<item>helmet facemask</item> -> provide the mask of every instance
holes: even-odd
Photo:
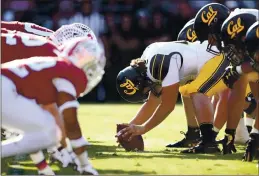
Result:
[[[228,44],[229,43],[224,42],[225,46],[226,45],[223,49],[223,52],[226,58],[230,61],[233,66],[241,65],[246,59],[247,61],[247,57],[249,57],[247,51],[245,49],[244,42],[241,41],[237,39]],[[233,44],[234,43],[236,44]]]
[[[259,73],[259,46],[258,48],[253,54],[252,52],[253,57],[250,58],[250,63],[254,70]]]
[[[215,55],[219,55],[222,51],[222,41],[220,33],[220,28],[216,28],[216,23],[215,25],[211,24],[211,26],[209,28],[208,39],[208,43],[206,51]],[[219,50],[217,51],[218,50],[213,50],[212,48],[213,46],[217,46],[215,47]],[[217,18],[213,19],[216,21],[217,21]],[[217,25],[219,25],[218,23]]]
[[[138,66],[135,65],[127,67],[118,74],[117,81],[117,89],[121,97],[125,100],[132,103],[142,103],[147,101],[150,91],[156,96],[160,96],[160,92],[157,87],[159,84],[154,82],[149,79],[146,73],[146,66],[145,68],[141,68]]]
[[[100,57],[99,59],[100,54],[99,52],[101,51],[97,42],[89,39],[86,37],[80,38],[82,37],[74,39],[69,43],[66,44],[68,45],[65,45],[64,49],[61,54],[61,57],[66,58],[79,68],[84,72],[87,78],[87,83],[86,90],[80,95],[82,96],[86,94],[92,90],[101,80],[104,73],[104,69],[100,63]]]

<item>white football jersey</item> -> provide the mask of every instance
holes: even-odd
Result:
[[[147,71],[147,75],[152,81],[161,83],[163,88],[164,87],[172,85],[179,82],[181,86],[192,80],[196,78],[202,66],[209,60],[216,56],[206,51],[208,42],[204,41],[201,45],[199,41],[192,43],[184,41],[175,41],[173,42],[160,42],[154,43],[148,46],[144,51],[141,57],[143,59],[146,61]],[[217,50],[216,47],[213,47],[214,50]]]

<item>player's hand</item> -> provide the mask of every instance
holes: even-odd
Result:
[[[118,132],[119,133],[115,136],[117,137],[122,136],[124,139],[128,139],[129,142],[134,136],[145,134],[145,127],[142,125],[134,125],[132,124],[127,127]]]
[[[218,141],[218,142],[222,144],[223,147],[222,152],[224,155],[227,154],[232,154],[232,152],[236,153],[237,150],[236,149],[234,143],[235,136],[230,134],[225,134],[225,136],[222,140]]]
[[[98,172],[89,164],[85,166],[81,167],[80,165],[77,169],[78,172],[83,175],[98,175]]]
[[[240,74],[237,72],[236,67],[230,66],[228,66],[225,71],[224,75],[223,76],[223,81],[227,86],[228,87],[232,89],[234,84],[235,84],[236,81],[240,78]]]
[[[69,165],[73,163],[72,157],[70,155],[66,148],[62,148],[58,149],[57,148],[53,148],[53,149],[48,151],[50,154],[52,158],[52,160],[56,160],[61,163],[63,168],[65,168],[69,166]]]

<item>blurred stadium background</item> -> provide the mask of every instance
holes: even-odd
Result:
[[[194,17],[196,12],[203,6],[208,3],[217,2],[224,4],[232,9],[237,8],[259,8],[259,0],[240,0],[236,1],[230,0],[4,0],[0,2],[2,7],[1,16],[1,20],[8,21],[14,21],[31,22],[48,28],[54,30],[65,24],[69,24],[74,22],[78,22],[86,24],[93,30],[101,45],[104,47],[107,60],[105,71],[106,72],[101,83],[88,95],[80,99],[82,101],[98,102],[111,101],[122,101],[117,92],[115,86],[115,80],[118,72],[129,64],[131,59],[140,57],[145,47],[151,43],[159,41],[169,41],[176,40],[178,33],[187,21]]]

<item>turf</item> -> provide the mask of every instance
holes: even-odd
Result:
[[[89,156],[94,167],[98,170],[100,174],[144,174],[148,175],[152,174],[167,175],[171,174],[178,175],[188,174],[197,175],[210,175],[214,174],[227,175],[258,175],[258,169],[256,166],[257,161],[250,163],[245,163],[241,161],[242,156],[244,152],[244,146],[237,146],[238,150],[235,154],[225,156],[218,154],[214,155],[180,154],[178,150],[167,150],[164,146],[171,142],[177,141],[183,137],[179,132],[186,130],[186,122],[184,112],[181,105],[177,105],[173,113],[159,126],[144,136],[145,142],[145,152],[125,152],[122,148],[118,148],[115,138],[116,123],[127,122],[134,116],[140,105],[120,104],[86,104],[80,106],[79,114],[80,122],[84,135],[92,145],[88,147]],[[25,159],[17,164],[12,163],[13,158],[9,158],[2,160],[2,174],[12,174],[13,168],[18,168],[22,170],[24,174],[28,175],[30,174],[34,175],[38,172],[27,156]],[[79,174],[71,168],[63,168],[58,164],[51,164],[56,174],[67,175],[72,175]]]

